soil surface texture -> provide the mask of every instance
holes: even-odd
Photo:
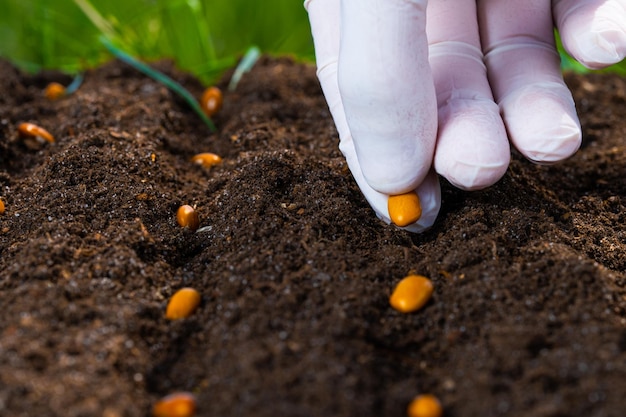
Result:
[[[419,236],[380,222],[359,192],[338,149],[337,135],[312,66],[283,59],[262,58],[234,92],[225,92],[223,111],[213,118],[219,130],[214,134],[186,104],[167,89],[118,61],[87,73],[78,92],[53,102],[42,96],[49,81],[71,81],[57,73],[23,74],[5,62],[0,64],[0,196],[6,207],[0,222],[0,416],[148,416],[155,401],[168,394],[185,390],[196,395],[198,416],[361,416],[405,416],[408,403],[418,394],[431,393],[439,397],[446,417],[624,417],[626,405],[626,80],[613,75],[568,76],[584,130],[584,146],[572,159],[553,166],[536,166],[514,153],[509,171],[499,183],[481,192],[463,192],[442,181],[443,207],[435,227]],[[430,302],[418,312],[403,315],[389,306],[389,295],[397,282],[411,272],[432,278],[435,290]],[[181,287],[193,287],[203,295],[200,306],[191,317],[170,322],[164,315],[168,299]],[[21,122],[36,123],[54,135],[56,143],[33,146],[16,133]],[[176,210],[182,203],[194,206],[200,215],[200,229],[195,233],[176,224]],[[153,64],[200,96],[204,86],[166,62]],[[199,152],[213,152],[223,157],[223,164],[207,169],[189,162]],[[219,85],[226,91],[228,73]]]

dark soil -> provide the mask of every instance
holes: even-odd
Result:
[[[613,75],[568,76],[585,131],[585,145],[572,159],[555,166],[536,166],[515,155],[506,177],[487,191],[466,193],[443,183],[443,207],[437,224],[426,234],[414,235],[379,222],[360,194],[338,150],[336,133],[312,67],[287,60],[262,60],[233,93],[226,93],[223,111],[214,119],[220,130],[214,135],[184,103],[166,89],[117,61],[89,73],[77,93],[55,102],[43,98],[42,90],[50,80],[70,81],[57,74],[24,75],[5,63],[0,64],[0,196],[7,208],[0,221],[0,416],[147,416],[155,400],[174,391],[191,391],[197,396],[199,416],[405,416],[407,403],[419,392],[438,395],[448,416],[623,417],[626,405],[626,80]],[[422,311],[404,315],[390,308],[387,300],[396,282],[412,271],[432,278],[436,294]],[[188,319],[168,322],[163,316],[168,297],[184,285],[198,289],[204,298],[199,309]],[[46,127],[58,140],[37,150],[26,147],[15,131],[18,124],[27,121]],[[202,230],[194,233],[177,225],[174,214],[181,203],[197,206]],[[224,156],[224,164],[207,170],[189,162],[189,157],[204,150]],[[199,96],[203,86],[164,62],[156,64]]]

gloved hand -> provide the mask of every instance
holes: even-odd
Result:
[[[481,189],[493,184],[504,175],[510,160],[509,141],[532,162],[548,164],[567,158],[580,147],[581,131],[571,94],[563,82],[553,32],[555,22],[567,51],[587,67],[598,68],[618,62],[626,56],[626,0],[338,0],[306,0],[315,46],[319,80],[340,136],[340,148],[360,189],[379,217],[390,223],[387,205],[388,196],[415,190],[421,199],[422,217],[405,229],[419,233],[434,224],[440,207],[440,191],[436,172],[458,187],[468,190]]]

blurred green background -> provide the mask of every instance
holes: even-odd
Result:
[[[237,60],[252,45],[258,46],[263,53],[292,55],[300,59],[313,60],[314,53],[308,18],[301,0],[27,0],[0,0],[0,56],[8,59],[21,68],[32,71],[43,68],[60,70],[72,73],[100,64],[111,58],[99,40],[99,35],[103,33],[117,45],[129,53],[144,60],[167,58],[174,59],[179,67],[195,74],[204,82],[209,83],[225,69],[235,64]],[[91,9],[97,12],[89,16],[83,11]]]
[[[116,45],[135,57],[145,60],[168,58],[174,59],[178,67],[194,74],[207,84],[211,83],[227,68],[232,67],[250,46],[258,46],[262,52],[277,55],[288,54],[303,60],[314,60],[314,53],[308,20],[302,0],[0,0],[0,55],[25,70],[56,69],[72,74],[112,59],[98,38],[103,33]],[[562,52],[563,68],[567,70],[582,71],[586,70]],[[626,75],[626,62],[608,69]]]

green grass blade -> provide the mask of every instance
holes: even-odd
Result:
[[[257,61],[261,54],[260,48],[254,46],[250,47],[244,56],[241,60],[234,72],[229,83],[228,87],[229,91],[234,91],[236,88],[241,78],[245,73],[249,72]]]
[[[100,39],[101,43],[115,56],[122,61],[130,65],[146,75],[163,84],[183,98],[202,119],[209,127],[212,132],[216,132],[216,127],[212,121],[203,111],[194,96],[178,83],[166,75],[152,68],[146,64],[138,60],[114,46],[106,37],[102,36]]]
[[[116,32],[112,25],[105,19],[101,15],[91,4],[88,0],[73,0],[76,4],[85,14],[98,29],[100,32],[110,39],[114,39],[118,37]]]
[[[84,77],[82,73],[78,73],[74,78],[71,83],[67,86],[65,90],[65,94],[68,95],[74,93],[82,84]]]

